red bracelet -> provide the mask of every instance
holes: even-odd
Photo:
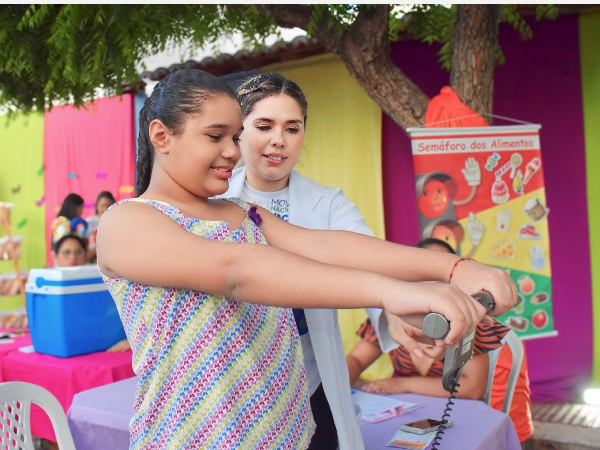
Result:
[[[469,260],[473,261],[473,259],[471,258],[459,258],[454,264],[450,272],[450,274],[448,279],[448,283],[449,285],[453,276],[454,271],[458,264],[462,261]]]

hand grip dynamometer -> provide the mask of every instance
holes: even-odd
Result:
[[[464,366],[472,357],[475,334],[475,330],[472,333],[459,341],[456,348],[446,347],[442,379],[444,389],[449,392],[452,392],[458,382],[461,373]],[[433,339],[443,339],[448,333],[450,329],[450,324],[446,318],[442,315],[437,313],[429,313],[424,317],[422,328],[424,335]],[[493,297],[488,291],[481,291],[471,296],[476,300],[485,308],[487,312],[491,311],[495,304]]]

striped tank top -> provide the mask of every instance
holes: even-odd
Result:
[[[315,428],[310,406],[299,338],[291,309],[247,303],[205,292],[140,284],[123,278],[103,277],[116,304],[133,352],[133,370],[139,378],[130,427],[130,449],[306,449]],[[222,242],[267,244],[253,208],[240,199],[228,199],[241,207],[247,215],[239,229],[231,230],[226,222],[200,220],[186,216],[172,205],[154,200],[127,199],[153,206],[193,234]]]

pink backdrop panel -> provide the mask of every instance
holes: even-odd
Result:
[[[51,246],[51,223],[55,218],[64,198],[70,193],[76,193],[82,196],[85,203],[83,218],[93,216],[96,196],[103,190],[110,191],[117,200],[131,197],[134,183],[135,155],[133,105],[133,94],[127,94],[122,97],[99,99],[83,108],[78,109],[72,106],[56,107],[45,114],[44,139],[44,146],[46,221],[46,242]]]
[[[589,381],[591,375],[593,340],[590,263],[586,192],[585,156],[578,31],[578,17],[574,15],[532,24],[534,38],[524,42],[516,32],[506,27],[501,28],[500,39],[507,63],[497,68],[495,79],[494,112],[501,115],[541,124],[540,134],[544,164],[547,202],[551,212],[548,218],[550,239],[555,326],[560,336],[526,342],[533,401],[571,401]],[[415,184],[410,142],[405,133],[385,115],[382,124],[383,181],[387,239],[413,246],[419,240]],[[417,42],[402,42],[392,46],[392,57],[396,64],[431,97],[437,95],[442,87],[449,83],[449,73],[440,68],[435,48]]]

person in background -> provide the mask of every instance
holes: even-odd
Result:
[[[77,194],[71,193],[70,192],[64,200],[56,217],[51,224],[52,232],[52,244],[54,244],[63,236],[70,233],[75,232],[83,238],[85,244],[87,245],[87,240],[86,236],[88,226],[86,221],[81,218],[84,206],[84,201],[82,197]]]
[[[94,262],[96,257],[96,236],[99,223],[103,213],[112,205],[117,202],[114,197],[109,191],[101,191],[97,198],[95,208],[95,215],[87,219],[88,226],[86,236],[89,240],[89,243],[87,253],[87,260],[90,262]]]
[[[76,234],[67,234],[58,239],[57,241],[53,246],[53,251],[55,266],[59,268],[81,266],[86,265],[86,246],[84,240]],[[109,352],[119,352],[131,350],[129,343],[126,338],[125,340],[120,341],[108,349]]]
[[[71,267],[86,265],[86,244],[82,238],[74,234],[66,234],[59,238],[53,245],[53,252],[55,267]]]
[[[73,220],[74,218],[79,217],[80,218],[83,212],[84,204],[84,199],[79,195],[74,193],[70,193],[65,198],[57,215],[57,217],[65,217],[69,220]]]
[[[440,397],[446,397],[450,395],[442,387],[443,362],[424,355],[422,350],[427,344],[418,344],[417,348],[411,340],[405,347],[401,345],[388,352],[394,368],[393,378],[368,382],[359,380],[359,375],[382,354],[378,339],[378,334],[369,319],[362,324],[357,333],[362,339],[346,357],[351,384],[365,391],[380,394],[393,394],[410,393]],[[508,328],[495,320],[493,327],[480,324],[477,328],[473,357],[465,366],[461,374],[460,383],[456,397],[466,399],[480,400],[484,396],[487,386],[489,363],[488,352],[503,347],[501,340],[509,332]],[[529,384],[526,359],[524,359],[520,376],[516,386],[509,414],[514,424],[524,450],[532,448],[533,422],[532,424]],[[509,347],[505,345],[500,354],[496,365],[490,406],[502,412],[504,396],[510,370],[512,357]],[[433,238],[420,241],[415,247],[454,254],[453,249],[444,241]],[[389,335],[399,344],[406,343],[401,324],[392,317],[386,314],[389,328]]]
[[[98,227],[99,222],[102,215],[108,208],[116,202],[114,197],[111,192],[107,191],[102,191],[98,196],[96,201],[95,210],[95,214],[87,219],[88,225],[87,235],[90,236],[95,233]]]

